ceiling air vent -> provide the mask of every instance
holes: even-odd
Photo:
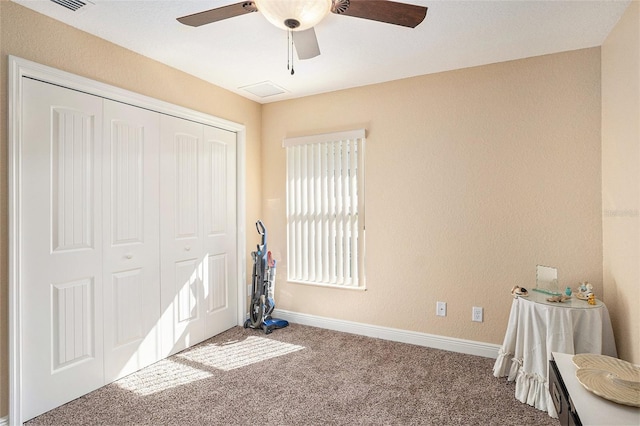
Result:
[[[275,95],[286,93],[286,90],[280,87],[269,81],[263,82],[247,86],[241,87],[238,89],[242,89],[257,96],[262,98]]]
[[[88,4],[88,2],[81,0],[51,0],[52,2],[62,6],[74,12],[80,9]]]

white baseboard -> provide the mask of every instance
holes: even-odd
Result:
[[[317,316],[284,310],[276,309],[273,316],[298,324],[312,326],[320,328],[377,338],[455,352],[479,356],[496,359],[500,345],[486,343],[430,334],[391,328]]]

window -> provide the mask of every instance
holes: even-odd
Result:
[[[365,130],[353,131],[285,139],[283,145],[287,151],[287,261],[288,281],[349,288],[364,288],[364,158]]]

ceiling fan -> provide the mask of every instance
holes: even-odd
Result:
[[[308,59],[318,56],[320,52],[315,32],[313,27],[323,19],[329,12],[339,15],[343,15],[413,28],[420,24],[426,17],[427,8],[422,6],[385,0],[249,0],[177,18],[177,20],[183,24],[195,27],[254,12],[261,12],[269,22],[282,29],[290,31],[299,59]]]

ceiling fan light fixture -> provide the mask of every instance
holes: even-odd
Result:
[[[303,31],[313,27],[323,19],[331,10],[332,0],[254,0],[258,9],[265,17],[270,22],[277,27],[286,30]]]

